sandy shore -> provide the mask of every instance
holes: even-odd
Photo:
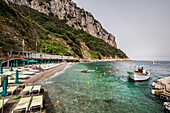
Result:
[[[130,59],[108,59],[94,60],[88,60],[80,59],[80,62],[107,62],[120,61],[134,61]]]
[[[62,71],[67,65],[67,63],[65,63],[61,65],[56,67],[49,70],[43,71],[39,73],[36,75],[35,75],[27,80],[27,81],[24,82],[24,84],[35,83],[37,83],[41,81],[51,77],[52,76],[56,73]]]
[[[45,71],[40,72],[35,75],[34,75],[28,79],[26,80],[21,84],[12,84],[15,85],[19,85],[19,86],[30,84],[30,83],[32,84],[36,83],[35,84],[41,81],[51,77],[51,76],[55,75],[55,73],[62,71],[67,65],[69,63],[63,63],[65,64],[61,64],[61,65]],[[14,100],[12,99],[10,95],[9,95],[4,98],[8,98],[10,99],[6,105],[5,105],[4,109],[4,113],[11,113],[15,106],[16,106],[20,99]],[[20,87],[19,87],[15,93],[12,95],[15,96],[17,95],[21,96],[21,91],[24,89]],[[45,108],[42,112],[43,113],[47,112],[46,111]],[[44,92],[40,92],[43,94],[44,96]],[[1,100],[3,98],[1,97],[0,97]],[[21,111],[20,113],[22,113]]]

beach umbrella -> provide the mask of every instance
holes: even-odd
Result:
[[[25,67],[25,62],[29,60],[23,59],[19,60],[23,62],[23,67]]]
[[[15,61],[14,59],[13,64],[15,67]]]
[[[11,67],[10,71],[13,71],[13,66],[11,62]]]
[[[58,61],[59,63],[59,58]]]
[[[25,62],[23,62],[23,67],[25,67]]]
[[[4,99],[4,97],[8,95],[7,89],[8,83],[8,76],[5,76],[2,89],[3,90],[0,95],[3,97],[2,108],[2,113],[3,113]]]
[[[18,63],[16,59],[16,66],[18,66]]]
[[[0,74],[4,73],[3,72],[3,68],[1,63],[0,65]]]
[[[50,60],[48,60],[48,64],[50,64]]]
[[[9,66],[9,61],[8,59],[7,66],[8,68]]]
[[[16,70],[16,78],[15,83],[19,83],[18,77],[19,75],[18,74],[18,70]]]
[[[4,73],[3,72],[2,61],[2,59],[0,59],[0,60],[0,74]]]
[[[41,62],[40,60],[40,64],[41,66]]]
[[[46,64],[46,59],[45,62]]]

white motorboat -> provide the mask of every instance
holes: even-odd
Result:
[[[138,68],[138,71],[128,71],[126,72],[130,75],[128,76],[135,81],[143,81],[149,79],[150,75],[149,71],[144,70],[142,66],[141,68]]]
[[[163,104],[165,109],[169,111],[170,111],[170,102],[164,102]]]
[[[150,62],[153,64],[154,64],[154,61]]]

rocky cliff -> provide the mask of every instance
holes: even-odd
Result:
[[[70,0],[6,0],[6,1],[21,5],[25,5],[30,7],[34,9],[44,13],[48,15],[52,15],[56,16],[56,15],[61,19],[67,19],[67,24],[70,26],[75,28],[76,29],[82,29],[93,36],[102,39],[109,44],[115,47],[117,47],[114,36],[106,31],[102,26],[93,16],[90,12],[85,11],[85,10],[78,7],[77,6],[75,3]]]

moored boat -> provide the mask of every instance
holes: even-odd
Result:
[[[154,64],[154,61],[152,61],[152,64]]]
[[[86,73],[89,73],[91,71],[87,69],[80,72]]]
[[[144,70],[142,66],[141,68],[138,68],[138,71],[128,71],[126,72],[130,75],[128,76],[135,81],[142,81],[146,80],[150,78],[150,74],[149,71]]]
[[[169,111],[170,111],[170,102],[164,102],[163,104],[165,109]]]

